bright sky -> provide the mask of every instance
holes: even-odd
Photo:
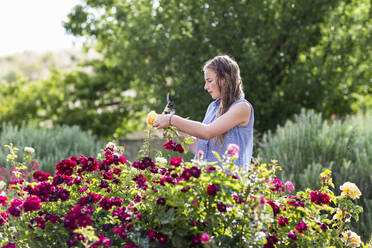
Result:
[[[79,40],[71,35],[66,34],[61,21],[67,21],[67,14],[72,10],[74,6],[81,2],[80,0],[0,0],[0,56],[12,54],[29,50],[40,52],[81,46]]]

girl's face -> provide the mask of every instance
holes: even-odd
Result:
[[[210,96],[211,94],[212,99],[216,99],[221,97],[221,93],[217,85],[217,77],[215,71],[210,69],[206,69],[204,73],[205,81],[204,89],[209,92]]]

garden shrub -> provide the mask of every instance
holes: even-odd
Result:
[[[305,189],[308,187],[319,187],[320,185],[318,178],[319,173],[325,169],[331,169],[333,174],[333,178],[336,184],[340,184],[346,181],[352,181],[356,183],[363,193],[363,198],[358,201],[366,211],[360,216],[360,222],[353,224],[353,229],[362,235],[363,239],[370,238],[372,227],[372,191],[370,187],[372,184],[372,111],[342,118],[327,121],[322,119],[322,115],[309,111],[302,110],[301,114],[295,116],[293,121],[287,121],[284,126],[278,126],[275,132],[269,132],[262,138],[262,145],[259,150],[259,156],[265,162],[269,161],[273,158],[277,159],[279,164],[283,166],[283,172],[279,174],[283,179],[292,181],[298,189]]]
[[[27,123],[23,122],[19,127],[8,123],[2,125],[0,137],[0,167],[6,168],[9,170],[6,160],[6,155],[9,150],[3,146],[11,143],[20,149],[18,155],[17,161],[22,161],[25,147],[32,147],[35,151],[34,157],[38,160],[39,165],[42,170],[50,173],[54,173],[54,167],[58,161],[76,154],[76,155],[81,154],[87,156],[96,156],[101,148],[103,147],[104,142],[88,131],[82,131],[80,127],[76,126],[56,126],[52,128],[42,128],[33,123]]]
[[[352,202],[362,194],[354,183],[346,182],[341,186],[342,194],[336,196],[332,191],[333,184],[330,170],[321,173],[321,188],[294,193],[294,185],[290,182],[282,182],[275,174],[280,168],[274,160],[267,164],[256,163],[249,166],[243,171],[234,165],[235,157],[234,149],[229,150],[219,158],[221,166],[204,161],[200,152],[198,160],[184,161],[180,156],[184,151],[185,140],[181,143],[175,137],[163,145],[165,150],[152,152],[147,139],[140,153],[139,161],[129,162],[122,154],[122,150],[111,143],[106,146],[102,155],[97,157],[73,156],[57,163],[55,177],[41,171],[33,171],[33,181],[15,180],[9,185],[1,184],[5,191],[0,199],[0,247],[141,247],[294,247],[358,247],[363,244],[357,234],[348,230],[349,221],[357,220],[362,208]],[[17,167],[18,172],[22,173],[26,164],[12,162],[14,147],[7,158]],[[32,153],[26,153],[25,163],[32,163]]]

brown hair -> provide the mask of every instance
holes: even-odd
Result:
[[[243,87],[242,81],[240,75],[240,70],[238,65],[234,59],[227,55],[223,55],[221,56],[217,56],[210,60],[206,62],[203,68],[204,73],[208,69],[213,70],[216,74],[216,82],[218,87],[221,94],[221,100],[220,105],[218,111],[216,115],[217,118],[227,112],[232,103],[244,96]],[[217,136],[218,143],[223,144],[226,133]]]

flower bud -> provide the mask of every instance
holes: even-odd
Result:
[[[29,153],[31,154],[35,152],[35,149],[31,147],[25,147],[24,150],[24,152]]]

